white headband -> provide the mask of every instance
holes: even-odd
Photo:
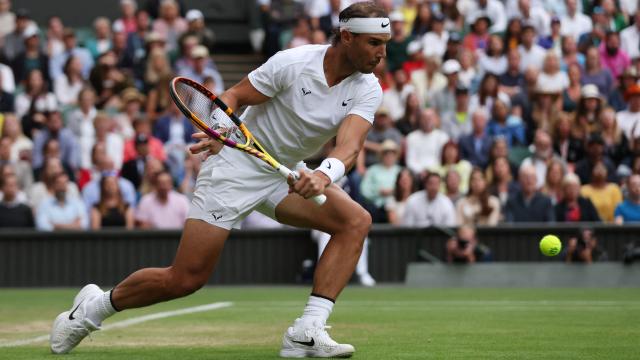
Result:
[[[389,18],[353,18],[340,21],[340,31],[345,30],[354,33],[381,34],[379,33],[389,34],[391,33],[390,24]]]

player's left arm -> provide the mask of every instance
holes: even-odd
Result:
[[[343,175],[347,173],[356,163],[358,156],[364,145],[365,140],[371,127],[371,123],[359,115],[353,114],[349,114],[342,122],[338,130],[335,147],[328,156],[316,170],[309,173],[301,172],[299,180],[292,185],[292,190],[297,193],[306,198],[312,197],[323,193],[324,189],[338,178],[332,179],[329,175],[337,172]]]

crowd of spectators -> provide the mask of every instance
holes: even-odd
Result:
[[[640,220],[640,12],[634,0],[457,0],[377,0],[389,13],[393,35],[386,49],[387,56],[374,71],[385,94],[357,165],[348,173],[345,190],[371,212],[375,222],[411,226],[495,225],[502,222],[614,222],[620,224]],[[0,226],[27,226],[45,230],[98,228],[109,226],[152,228],[179,228],[184,220],[202,158],[185,151],[195,130],[170,99],[167,83],[176,74],[193,78],[218,93],[224,91],[223,79],[210,55],[215,49],[215,34],[206,27],[203,13],[176,0],[121,0],[119,18],[98,17],[85,28],[68,28],[57,15],[38,25],[24,8],[13,9],[10,0],[0,0]],[[266,57],[288,47],[328,43],[338,23],[338,12],[350,4],[350,0],[256,0],[264,35],[256,37]],[[469,249],[455,256],[475,257]],[[472,240],[471,227],[463,235]]]

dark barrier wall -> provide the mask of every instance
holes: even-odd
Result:
[[[46,233],[42,232],[0,231],[0,286],[79,286],[91,281],[104,285],[114,284],[138,268],[168,266],[173,259],[180,235],[178,231],[118,231]],[[249,230],[233,232],[225,247],[222,258],[210,280],[210,284],[275,283],[294,283],[300,280],[303,259],[316,259],[317,247],[310,239],[308,230]],[[418,254],[422,248],[438,258],[444,259],[444,248],[448,236],[442,229],[413,229],[389,227],[375,227],[370,234],[370,271],[377,280],[383,282],[401,282],[405,280],[407,263],[420,260]],[[479,229],[479,241],[491,247],[494,261],[559,261],[558,258],[546,258],[539,253],[538,241],[544,234],[555,233],[564,241],[578,232],[579,227],[532,224],[515,227],[507,226]],[[638,238],[640,226],[617,227],[600,225],[594,227],[600,244],[612,261],[620,261],[626,244]]]

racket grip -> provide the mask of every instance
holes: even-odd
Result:
[[[292,171],[287,168],[286,167],[281,165],[277,170],[278,170],[283,177],[287,178],[291,175],[296,182],[299,177],[299,173],[296,171]],[[310,199],[313,201],[318,205],[321,205],[325,203],[327,198],[325,194],[320,194]]]

